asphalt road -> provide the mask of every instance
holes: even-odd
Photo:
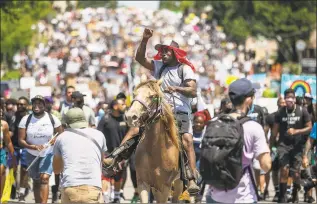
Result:
[[[125,186],[124,191],[124,195],[126,199],[127,200],[121,200],[121,203],[130,203],[134,193],[134,189],[130,178],[129,171],[127,171],[128,173],[128,179]],[[266,201],[262,201],[258,203],[273,203],[270,201],[272,201],[274,194],[275,194],[274,189],[272,182],[270,182],[269,189],[269,197]],[[26,199],[26,203],[34,203],[35,201],[34,202],[33,192],[30,192]],[[300,202],[303,202],[303,191],[301,191],[300,194]],[[51,203],[51,194],[50,194],[48,203]],[[17,203],[17,200],[13,200],[9,203]],[[203,204],[205,201],[205,199],[203,199]],[[314,191],[314,195],[315,197],[315,193]]]

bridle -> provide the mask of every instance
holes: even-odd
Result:
[[[151,99],[151,103],[148,105],[144,100],[139,97],[136,97],[136,98],[132,100],[131,106],[131,108],[134,102],[139,102],[146,110],[146,111],[148,117],[142,118],[142,115],[141,118],[141,122],[144,124],[140,126],[146,126],[152,123],[154,123],[162,111],[162,97],[158,96],[156,96]],[[154,109],[151,108],[151,107],[156,104],[156,108]]]

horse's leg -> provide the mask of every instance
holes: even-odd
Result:
[[[172,197],[172,203],[178,203],[179,199],[179,196],[182,194],[183,190],[183,182],[179,179],[178,179],[174,181],[174,189]]]
[[[159,191],[153,188],[152,189],[153,194],[156,201],[156,203],[167,203],[169,194],[170,194],[171,187],[167,187],[167,186],[161,191]]]
[[[144,182],[140,183],[138,181],[138,187],[137,187],[139,194],[141,203],[149,203],[149,195],[150,189],[149,185],[145,184]]]

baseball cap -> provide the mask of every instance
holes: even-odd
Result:
[[[85,115],[82,109],[78,108],[72,108],[68,110],[65,116],[65,123],[69,125],[72,128],[87,128],[88,126],[88,122],[86,120]]]
[[[31,99],[31,101],[33,104],[35,100],[39,100],[43,102],[44,104],[45,102],[45,98],[44,97],[40,95],[36,95],[35,97]]]
[[[73,98],[80,98],[85,96],[87,96],[83,94],[78,91],[74,91],[71,96]]]
[[[231,101],[244,96],[248,96],[253,93],[255,93],[255,89],[259,89],[260,88],[259,84],[253,83],[247,79],[245,78],[241,78],[231,83],[229,87],[229,96]]]
[[[312,95],[309,93],[305,93],[304,97],[307,98],[313,99]]]
[[[47,97],[43,97],[45,98],[45,102],[52,103],[54,103],[53,98],[49,96],[45,96]]]

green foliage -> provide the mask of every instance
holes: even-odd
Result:
[[[194,1],[160,1],[160,7],[158,8],[162,9],[166,9],[177,12],[181,12],[185,10],[187,8],[189,8],[194,7],[196,2]]]
[[[81,0],[77,2],[79,3],[78,4],[77,7],[80,8],[85,8],[89,7],[93,8],[104,7],[111,8],[113,9],[117,7],[117,1],[98,1]]]
[[[30,42],[35,31],[31,29],[31,26],[48,15],[54,13],[52,7],[51,2],[47,1],[8,1],[1,4],[1,55],[4,56],[5,55],[8,60],[12,59],[12,56],[19,50],[28,46]]]
[[[21,74],[20,71],[16,70],[11,70],[13,71],[9,71],[4,74],[2,78],[1,76],[1,81],[16,80],[21,78]]]

